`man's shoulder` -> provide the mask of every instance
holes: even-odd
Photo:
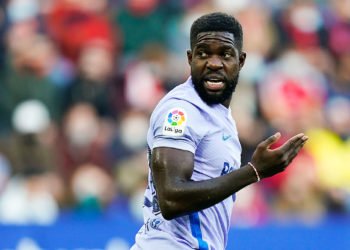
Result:
[[[188,112],[196,112],[194,113],[200,112],[201,108],[200,109],[200,104],[201,103],[196,100],[196,93],[185,83],[179,85],[172,90],[166,95],[164,96],[157,106],[154,111],[154,113],[160,112],[171,109],[178,108],[184,109]]]
[[[176,86],[165,95],[163,99],[172,99],[170,98],[178,99],[187,100],[194,97],[196,93],[195,92],[194,88],[191,85],[189,81],[187,81],[185,82],[180,84]]]
[[[159,106],[166,106],[170,105],[171,106],[175,104],[182,104],[186,106],[191,109],[195,110],[202,111],[208,108],[208,107],[202,100],[197,93],[193,86],[190,79],[185,82],[181,84],[180,84],[174,88],[162,98],[163,99],[159,102]]]
[[[189,85],[188,82],[186,82],[177,86],[166,95],[162,99],[155,108],[152,114],[151,119],[151,123],[157,123],[162,120],[166,119],[171,120],[174,115],[175,119],[180,119],[186,120],[186,123],[190,122],[191,124],[199,122],[203,123],[207,116],[205,113],[207,111],[203,110],[202,103],[196,100],[196,93],[192,86]]]

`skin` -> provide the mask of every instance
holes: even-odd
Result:
[[[235,46],[233,34],[228,32],[203,32],[198,34],[196,43],[192,51],[187,51],[188,62],[191,68],[191,72],[192,80],[197,91],[203,100],[210,105],[220,103],[227,107],[229,106],[232,96],[238,81],[239,72],[243,66],[246,58],[246,53],[239,51]],[[206,88],[204,82],[209,79],[221,79],[224,83],[224,89],[217,91],[212,91]]]
[[[210,207],[230,196],[241,189],[257,181],[256,173],[251,166],[246,165],[228,174],[212,179],[201,181],[192,181],[191,177],[194,169],[194,156],[191,152],[167,147],[154,148],[152,153],[151,166],[161,212],[165,219],[171,219]],[[191,72],[197,90],[202,91],[201,98],[208,103],[220,103],[227,107],[229,106],[238,77],[239,72],[243,66],[246,56],[245,52],[240,52],[235,45],[233,35],[226,32],[203,32],[198,35],[193,51],[187,51],[188,61],[191,67]],[[259,143],[252,157],[251,162],[256,168],[261,179],[272,176],[283,171],[295,157],[308,139],[304,134],[295,135],[280,147],[273,150],[269,147],[281,137],[278,133]],[[211,91],[206,88],[203,80],[214,75],[222,77],[225,86],[217,91]]]

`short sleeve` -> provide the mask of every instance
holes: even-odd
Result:
[[[151,122],[150,127],[153,133],[153,138],[151,148],[162,147],[168,147],[185,150],[194,153],[198,145],[207,132],[207,128],[205,126],[205,116],[201,113],[200,109],[193,104],[183,100],[168,100],[155,110],[151,118]]]

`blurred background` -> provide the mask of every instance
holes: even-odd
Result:
[[[304,149],[284,173],[250,186],[239,192],[232,216],[232,227],[228,249],[350,249],[350,109],[350,0],[237,0],[233,1],[219,0],[0,0],[0,249],[95,249],[126,250],[133,244],[134,235],[142,224],[143,193],[147,182],[146,135],[149,117],[156,104],[169,90],[186,80],[189,74],[186,51],[189,47],[189,32],[192,22],[202,14],[215,11],[223,11],[234,15],[242,24],[244,31],[244,49],[247,53],[247,62],[240,75],[240,82],[232,103],[232,113],[236,120],[243,148],[242,163],[249,161],[256,144],[276,131],[280,131],[283,136],[279,144],[296,133],[305,132],[310,138]]]

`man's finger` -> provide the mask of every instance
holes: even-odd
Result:
[[[301,145],[301,148],[306,141],[307,141],[308,137],[304,135],[304,136],[301,137],[292,142],[288,146],[286,149],[287,154],[290,151],[298,150],[298,152]]]
[[[299,152],[305,144],[307,142],[305,141],[302,142],[298,145],[297,146],[290,149],[291,150],[285,153],[288,155],[286,167],[289,165],[298,154]]]
[[[302,133],[296,135],[291,138],[280,147],[278,149],[285,153],[289,151],[289,150],[293,150],[294,148],[299,146],[299,145],[304,142],[309,138]]]
[[[296,156],[303,147],[305,145],[306,141],[304,141],[298,145],[296,146],[298,147],[293,148],[291,152],[290,153],[290,157],[292,160],[295,156],[296,158]]]
[[[268,138],[262,142],[261,141],[260,146],[264,148],[268,148],[274,143],[281,137],[281,134],[278,132]]]

